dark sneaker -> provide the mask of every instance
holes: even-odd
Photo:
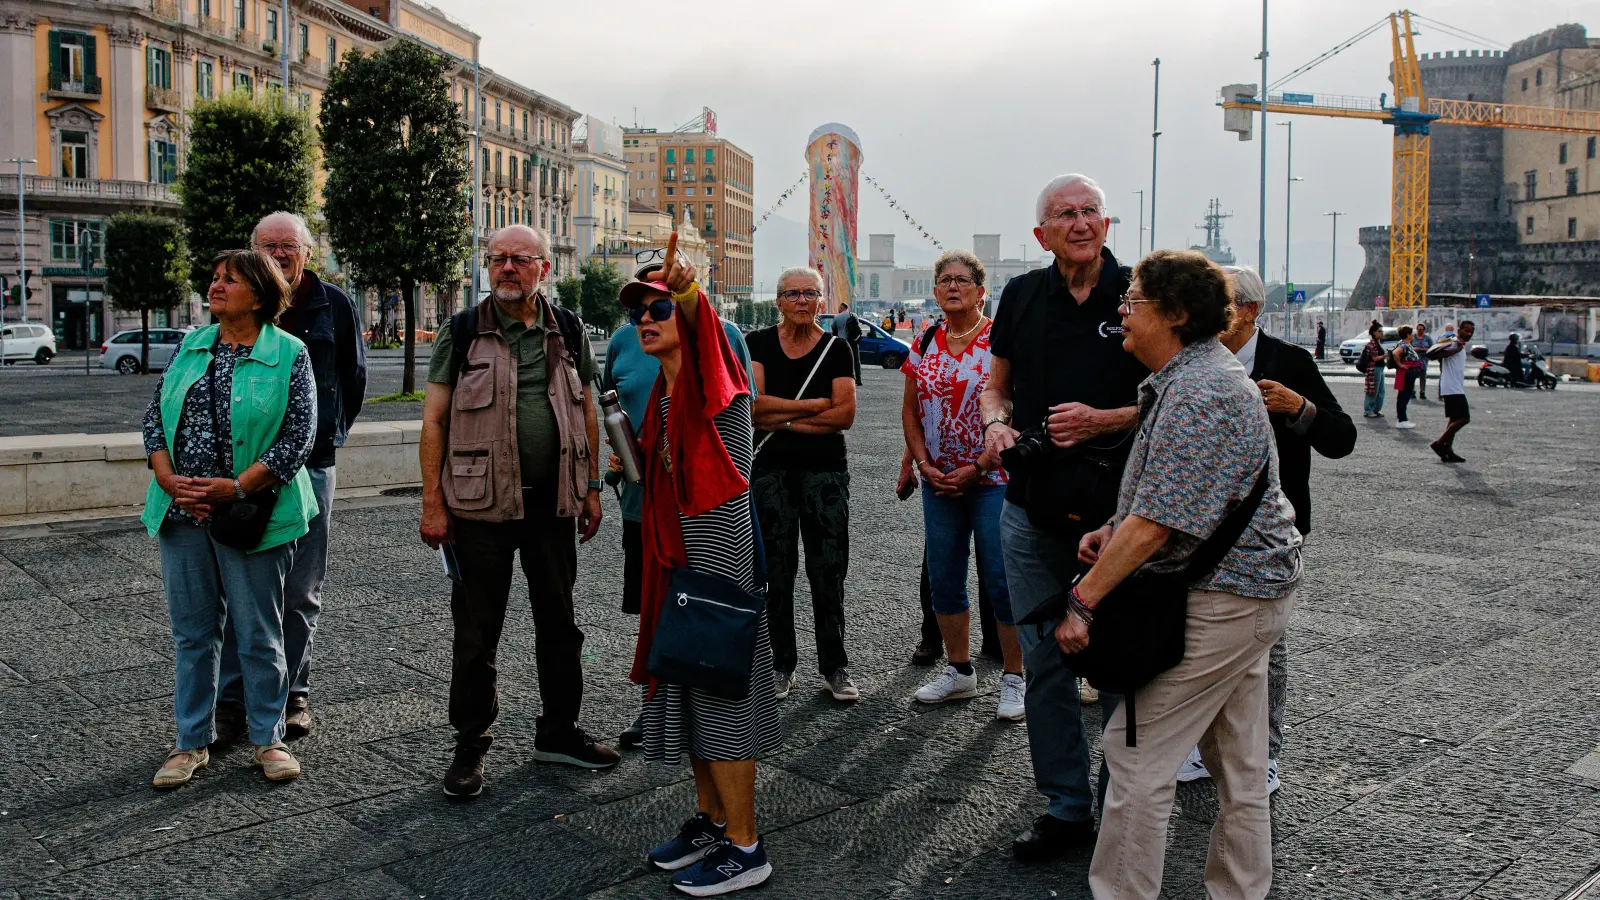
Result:
[[[717,825],[704,812],[697,812],[695,816],[684,823],[676,836],[650,850],[647,854],[647,866],[658,870],[674,871],[687,867],[698,861],[724,840],[725,828]]]
[[[285,740],[294,740],[307,736],[311,731],[312,725],[308,710],[308,698],[300,695],[290,695],[287,702],[285,712]]]
[[[631,725],[619,735],[619,746],[624,749],[638,749],[642,747],[644,740],[644,729],[643,724],[644,714],[642,711]]]
[[[483,786],[483,764],[484,752],[476,747],[458,744],[455,749],[454,760],[444,776],[443,790],[446,795],[453,797],[474,797],[481,793]]]
[[[854,701],[859,699],[860,693],[845,669],[841,667],[827,678],[828,687],[834,699],[840,701]]]
[[[1443,461],[1447,463],[1462,463],[1466,461],[1465,458],[1458,455],[1452,449],[1443,457]]]
[[[913,665],[926,667],[934,665],[943,655],[943,648],[941,644],[921,643],[913,652],[911,660]]]
[[[1451,451],[1439,442],[1435,441],[1428,446],[1439,456],[1442,461],[1448,462]]]
[[[1014,856],[1020,861],[1031,862],[1048,860],[1062,855],[1076,847],[1092,846],[1097,838],[1094,821],[1068,821],[1046,814],[1037,818],[1028,831],[1014,840],[1012,847]]]
[[[772,875],[772,869],[766,855],[763,841],[759,839],[753,850],[747,852],[736,847],[724,837],[713,849],[694,865],[677,873],[672,879],[673,887],[686,894],[699,897],[727,894],[762,884]]]
[[[246,735],[248,728],[245,710],[242,705],[230,702],[219,702],[216,707],[214,716],[215,720],[216,739],[212,746],[226,747],[240,742]]]
[[[597,742],[580,727],[575,724],[560,726],[549,723],[541,716],[536,722],[535,750],[532,757],[537,761],[558,763],[590,769],[605,769],[615,766],[620,760],[620,754],[615,749]]]

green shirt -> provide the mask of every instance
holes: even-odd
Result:
[[[517,364],[517,396],[516,419],[520,469],[524,487],[553,485],[558,461],[558,436],[554,413],[549,401],[545,348],[546,330],[542,304],[539,308],[539,317],[531,327],[508,316],[497,300],[493,305],[511,357]],[[446,320],[437,334],[429,364],[427,378],[429,382],[454,386],[458,373],[452,370],[453,343],[450,322]],[[597,368],[590,341],[581,338],[575,352],[580,380],[586,386],[592,384]]]

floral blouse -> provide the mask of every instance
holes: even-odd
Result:
[[[236,363],[250,354],[252,347],[219,342],[213,349],[214,364],[210,372],[195,382],[186,395],[174,437],[175,447],[168,448],[161,408],[162,387],[160,383],[143,417],[143,446],[147,457],[161,450],[170,450],[175,473],[188,477],[233,477],[231,422],[225,414],[218,423],[213,421],[211,400],[214,389],[220,398],[230,395]],[[316,404],[314,378],[307,351],[300,349],[291,369],[289,398],[283,422],[275,440],[259,460],[282,484],[291,481],[308,459],[316,436]],[[173,503],[166,516],[167,520],[194,524],[198,520]],[[218,402],[219,411],[228,408],[226,402]]]

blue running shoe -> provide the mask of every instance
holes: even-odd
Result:
[[[705,857],[692,866],[673,875],[672,886],[685,894],[700,897],[721,895],[757,886],[769,879],[773,870],[768,861],[763,841],[759,839],[754,849],[748,852],[741,850],[724,837]]]
[[[695,816],[686,822],[675,837],[650,850],[647,855],[647,864],[652,868],[665,871],[679,870],[698,861],[717,846],[724,838],[725,827],[717,826],[704,812],[697,812]]]

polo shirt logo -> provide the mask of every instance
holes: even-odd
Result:
[[[1114,336],[1120,336],[1124,330],[1122,325],[1107,321],[1101,323],[1098,330],[1101,336],[1105,338],[1110,338]]]

